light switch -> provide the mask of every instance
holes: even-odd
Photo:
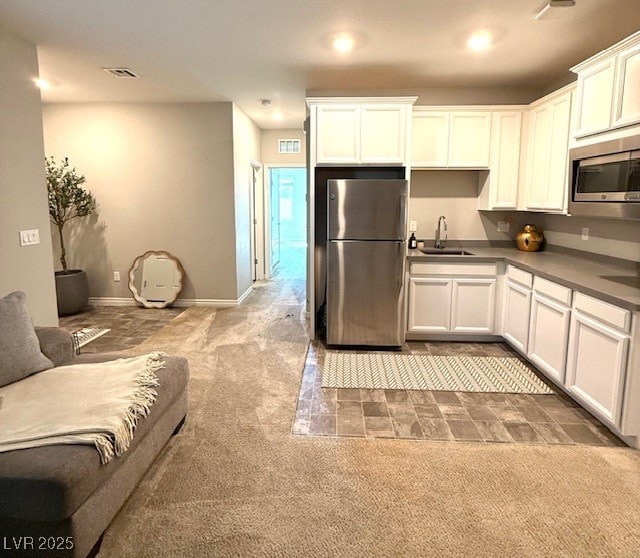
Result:
[[[499,232],[508,232],[510,227],[509,221],[499,220],[497,226]]]
[[[113,271],[113,278],[114,282],[118,282],[121,281],[120,272],[118,271]]]
[[[39,229],[32,229],[30,230],[26,230],[20,231],[19,235],[20,241],[20,245],[23,246],[36,245],[40,243],[39,234]]]
[[[417,230],[417,221],[415,220],[410,220],[409,223],[409,232],[416,232]]]
[[[581,235],[582,240],[587,241],[589,240],[589,227],[583,227],[582,230],[582,237]]]

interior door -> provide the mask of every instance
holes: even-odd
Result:
[[[141,296],[150,301],[164,301],[173,297],[173,293],[176,288],[175,281],[176,267],[173,261],[169,260],[166,256],[158,255],[154,255],[145,259],[142,272],[142,291]]]
[[[280,261],[280,179],[280,173],[279,169],[271,169],[270,185],[270,208],[271,220],[270,224],[271,242],[270,253],[271,269],[273,270]]]

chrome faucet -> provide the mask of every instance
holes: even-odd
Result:
[[[446,242],[448,238],[447,229],[447,221],[445,216],[441,215],[438,220],[437,225],[436,237],[435,242],[435,248],[440,249],[444,249]]]

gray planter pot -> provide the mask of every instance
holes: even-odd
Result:
[[[84,270],[55,271],[56,290],[58,310],[58,316],[64,316],[74,314],[79,312],[85,308],[89,299],[89,291],[87,275]]]

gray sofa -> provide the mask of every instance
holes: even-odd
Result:
[[[187,403],[188,364],[185,358],[166,356],[165,367],[157,372],[159,383],[157,398],[148,416],[140,420],[130,447],[124,454],[103,465],[95,448],[87,445],[57,445],[0,453],[0,538],[9,556],[65,556],[82,557],[96,555],[105,530],[171,436],[179,431],[186,417]],[[120,355],[75,355],[71,335],[58,328],[36,328],[42,352],[57,366],[67,363],[95,362],[113,359]]]

